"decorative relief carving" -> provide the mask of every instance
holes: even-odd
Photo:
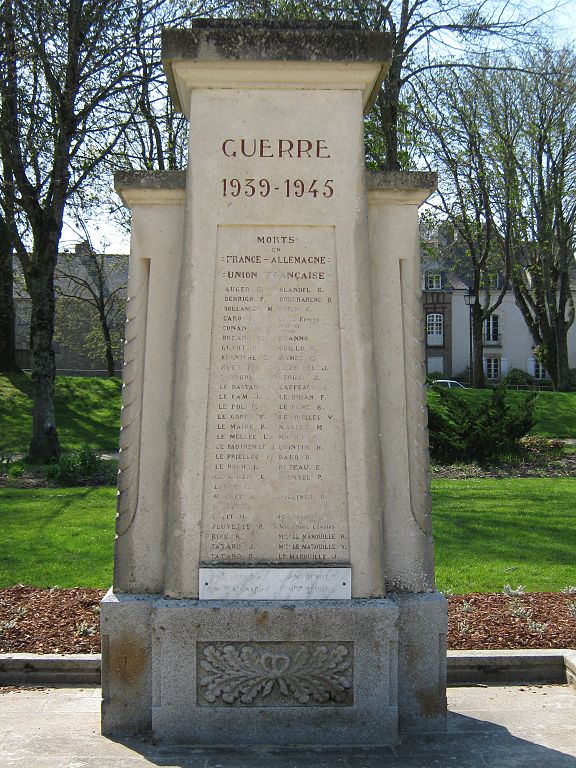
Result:
[[[198,644],[197,650],[198,666],[198,701],[201,706],[249,705],[260,706],[351,706],[353,702],[353,643],[283,643],[230,643]]]
[[[148,295],[149,265],[147,261],[140,259],[131,264],[126,312],[121,420],[117,508],[117,536],[121,537],[129,530],[135,518],[138,502],[141,421]]]
[[[422,341],[423,331],[422,303],[420,285],[420,271],[416,270],[414,264],[401,261],[400,266],[404,332],[404,349],[408,437],[410,449],[409,460],[411,509],[414,520],[422,532],[429,537],[432,533],[427,419],[424,354]]]

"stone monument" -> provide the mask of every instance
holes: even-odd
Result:
[[[418,207],[436,186],[433,174],[365,173],[362,114],[371,106],[386,71],[391,49],[386,35],[349,28],[253,27],[230,21],[204,22],[191,29],[164,31],[163,58],[173,100],[191,121],[187,171],[119,174],[115,185],[132,214],[114,586],[102,603],[103,671],[102,731],[112,735],[153,733],[160,741],[196,744],[392,744],[405,732],[441,731],[445,726],[445,599],[434,591],[420,295]]]

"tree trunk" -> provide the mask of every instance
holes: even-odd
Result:
[[[5,373],[19,371],[16,360],[15,325],[15,309],[13,293],[13,269],[11,240],[8,233],[8,229],[4,221],[0,217],[0,372]]]
[[[398,154],[398,123],[401,73],[402,59],[393,59],[388,75],[378,95],[378,105],[380,113],[380,121],[385,147],[384,170],[391,171],[401,170]]]
[[[100,315],[100,320],[102,332],[105,344],[105,352],[108,376],[112,378],[115,374],[114,355],[113,356],[112,344],[109,326],[105,316],[101,310]]]
[[[29,451],[30,457],[45,462],[52,460],[59,455],[60,449],[56,425],[54,402],[55,358],[53,347],[55,300],[54,289],[54,273],[56,262],[55,248],[50,244],[39,254],[35,254],[35,263],[28,274],[28,287],[31,299],[30,343],[32,356],[31,367],[33,390],[33,409],[32,438]]]
[[[473,386],[477,388],[485,388],[485,381],[483,363],[483,320],[482,309],[479,303],[472,305],[472,321],[473,343],[473,369],[472,376]]]
[[[555,388],[559,391],[568,391],[569,387],[569,361],[568,356],[567,329],[565,321],[562,318],[556,325],[555,329],[556,343],[556,383]]]

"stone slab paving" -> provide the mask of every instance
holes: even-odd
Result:
[[[452,687],[449,691],[449,729],[447,735],[404,739],[404,743],[394,748],[333,750],[306,749],[289,751],[272,748],[233,750],[159,747],[150,742],[138,741],[115,742],[100,735],[100,688],[56,688],[11,691],[0,694],[0,767],[7,768],[139,768],[145,766],[163,766],[167,768],[576,768],[576,692],[567,686],[558,685],[528,686]]]

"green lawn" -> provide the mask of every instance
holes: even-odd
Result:
[[[500,592],[505,584],[524,584],[527,591],[558,591],[567,586],[576,584],[576,480],[551,478],[515,478],[498,480],[434,480],[432,485],[437,584],[440,590],[452,589],[455,593],[479,592]]]
[[[118,446],[121,384],[119,380],[96,377],[58,377],[56,381],[55,394],[56,419],[61,445],[64,450],[76,450],[86,443],[93,445],[97,450],[117,450]],[[0,375],[0,451],[26,453],[31,437],[32,386],[29,374]]]
[[[41,587],[72,587],[77,586],[107,588],[112,584],[112,572],[115,516],[115,488],[82,487],[78,488],[0,489],[0,588],[20,583]]]
[[[528,591],[557,591],[576,582],[576,479],[531,479],[497,480],[434,480],[432,487],[438,589],[464,593],[475,591],[500,592],[505,584],[523,584]],[[0,489],[0,588],[20,583],[44,587],[58,585],[62,587],[85,586],[105,588],[111,585],[115,510],[115,488]]]

